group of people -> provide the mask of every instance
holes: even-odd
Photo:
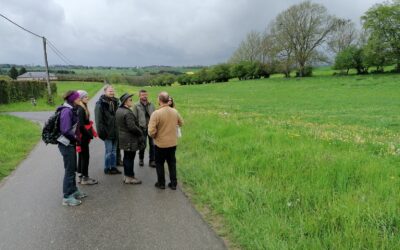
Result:
[[[77,182],[83,185],[89,185],[98,184],[97,180],[89,177],[88,171],[90,154],[89,146],[91,139],[98,137],[104,141],[105,148],[104,167],[104,173],[108,175],[123,174],[117,169],[119,149],[123,151],[123,161],[124,173],[123,184],[139,184],[143,182],[136,177],[134,170],[135,151],[139,151],[139,166],[144,167],[144,157],[147,141],[149,145],[149,167],[156,168],[157,176],[156,188],[165,189],[165,181],[164,164],[167,160],[170,179],[169,188],[176,190],[177,185],[175,152],[180,131],[183,121],[176,109],[172,98],[165,92],[161,92],[158,96],[159,107],[156,111],[155,105],[148,100],[148,94],[146,90],[139,90],[139,102],[133,103],[133,94],[125,93],[117,100],[112,85],[105,85],[104,93],[97,102],[95,108],[95,119],[96,129],[94,129],[88,106],[88,93],[82,90],[74,91],[68,91],[64,96],[64,104],[57,108],[60,113],[60,131],[61,135],[58,140],[58,146],[63,158],[65,172],[63,183],[63,205],[76,206],[81,204],[81,199],[88,196],[77,187]],[[78,180],[75,179],[78,172]]]

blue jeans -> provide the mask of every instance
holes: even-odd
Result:
[[[104,168],[105,170],[107,169],[116,168],[116,157],[117,141],[115,140],[104,140],[105,146],[105,164]]]
[[[60,143],[59,142],[58,147],[63,157],[64,167],[65,171],[63,183],[63,190],[64,198],[67,198],[72,194],[77,191],[76,183],[76,179],[75,172],[77,168],[77,163],[76,150],[74,146],[66,146]]]

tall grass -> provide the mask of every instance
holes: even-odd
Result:
[[[33,147],[38,141],[40,137],[40,126],[32,122],[19,118],[11,116],[5,115],[0,115],[0,127],[1,131],[0,136],[0,180],[9,174],[19,163],[19,162],[25,158]]]
[[[400,249],[400,198],[398,194],[400,182],[400,78],[396,75],[376,76],[318,77],[303,79],[272,79],[194,86],[184,86],[165,88],[173,97],[186,122],[178,149],[178,166],[179,178],[193,190],[193,198],[196,203],[211,209],[214,214],[223,218],[225,229],[232,240],[244,249]],[[156,94],[163,88],[148,88],[154,101]],[[119,93],[126,91],[137,92],[134,88],[118,86]]]

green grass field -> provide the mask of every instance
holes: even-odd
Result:
[[[40,126],[22,119],[6,115],[0,115],[0,128],[3,133],[0,133],[0,180],[9,174],[26,156],[32,148],[38,141],[40,137]],[[37,102],[37,106],[32,106],[31,102],[21,102],[4,105],[0,105],[0,112],[23,111],[36,111],[55,110],[56,106],[62,103],[63,101],[61,96],[68,90],[81,89],[85,90],[92,96],[99,91],[102,85],[101,83],[66,82],[57,82],[58,93],[55,106],[51,106],[47,104],[45,99],[39,99]]]
[[[400,199],[398,195],[400,180],[400,75],[389,75],[376,76],[320,77],[301,79],[285,79],[281,78],[194,86],[155,87],[147,88],[154,100],[159,91],[166,90],[173,96],[186,124],[182,130],[183,135],[178,148],[178,167],[179,177],[192,193],[192,198],[197,205],[212,212],[214,218],[222,218],[223,227],[220,233],[225,235],[242,249],[400,249]],[[117,86],[117,92],[131,91],[136,93],[138,89],[125,86]]]
[[[29,153],[35,144],[36,145],[40,137],[40,125],[27,121],[23,119],[7,115],[0,115],[1,132],[0,135],[0,180],[11,173],[11,172]]]
[[[48,105],[46,99],[42,98],[37,100],[37,105],[33,106],[30,101],[13,103],[4,105],[0,105],[0,112],[23,111],[29,112],[30,111],[40,111],[55,110],[56,106],[63,103],[62,95],[69,90],[85,90],[89,93],[89,97],[95,95],[100,89],[103,85],[102,83],[82,82],[77,82],[69,81],[67,82],[57,82],[57,96],[54,101],[55,105],[54,106]]]

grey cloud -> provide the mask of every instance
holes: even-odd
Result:
[[[38,2],[33,0],[15,0],[4,4],[1,12],[26,27],[49,38],[74,64],[127,66],[161,64],[166,65],[208,65],[226,61],[241,41],[250,30],[263,31],[274,17],[292,4],[302,2],[297,0],[272,1],[258,0],[204,0],[200,1],[188,0],[167,1],[163,0],[140,1],[128,0],[46,0]],[[0,63],[32,63],[43,64],[41,42],[0,19],[0,47]],[[353,0],[350,5],[348,0],[329,1],[325,0],[314,1],[324,4],[332,14],[351,19],[358,23],[360,15],[375,3],[382,1],[366,0]],[[63,62],[50,52],[50,64],[62,64]]]

